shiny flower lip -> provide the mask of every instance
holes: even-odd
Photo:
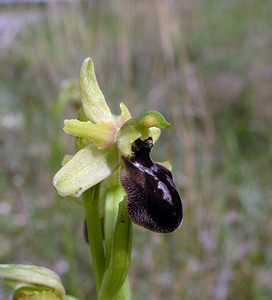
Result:
[[[127,205],[130,218],[137,224],[153,231],[163,233],[173,232],[181,223],[183,215],[182,203],[174,182],[172,174],[170,171],[160,164],[152,161],[150,157],[150,152],[153,146],[152,137],[145,140],[137,139],[132,148],[134,154],[131,158],[126,157],[122,157],[125,167],[121,172],[120,179],[123,186],[127,193]]]

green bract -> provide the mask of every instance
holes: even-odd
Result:
[[[120,166],[120,156],[131,156],[131,145],[138,138],[145,139],[150,136],[156,141],[160,134],[160,128],[165,128],[171,126],[160,113],[154,111],[145,113],[137,118],[131,118],[131,114],[125,104],[120,103],[121,112],[120,116],[114,116],[111,112],[100,89],[96,79],[93,63],[91,58],[86,58],[83,63],[80,75],[80,84],[82,100],[82,109],[79,115],[78,119],[68,120],[64,120],[64,131],[76,137],[76,147],[78,151],[56,174],[53,180],[53,184],[61,196],[72,196],[79,197],[85,191],[105,179]]]
[[[27,300],[78,300],[70,296],[65,295],[65,291],[62,284],[60,279],[57,274],[47,268],[30,265],[0,265],[0,277],[12,285],[15,289],[12,300],[18,300],[22,299]]]

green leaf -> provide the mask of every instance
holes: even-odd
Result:
[[[58,194],[62,196],[66,196],[70,195],[73,196],[78,197],[85,191],[91,187],[95,185],[106,178],[118,167],[119,163],[118,152],[116,147],[108,149],[98,149],[94,144],[90,144],[79,151],[75,154],[73,158],[64,165],[55,175],[53,180],[53,184],[57,190]]]
[[[130,264],[131,259],[132,237],[132,227],[130,218],[127,211],[126,202],[122,200],[119,204],[119,209],[113,238],[111,247],[111,251],[108,266],[106,271],[104,275],[101,287],[99,294],[99,299],[102,300],[114,299],[122,287],[127,276]]]
[[[105,100],[104,96],[99,87],[96,77],[93,62],[91,58],[86,58],[83,63],[81,68],[80,77],[80,83],[83,109],[85,114],[89,119],[95,123],[99,123],[101,122],[106,123],[110,123],[115,124],[114,118]]]
[[[125,195],[124,191],[120,183],[118,184],[114,184],[116,185],[110,187],[105,194],[105,206],[104,227],[104,231],[105,247],[107,262],[108,264],[108,259],[109,259],[112,246],[112,242],[114,234],[115,226],[119,208],[119,204],[123,199]]]
[[[113,241],[118,213],[119,208],[119,204],[124,198],[125,194],[120,182],[117,184],[113,181],[111,187],[108,187],[104,197],[105,199],[104,229],[105,248],[106,256],[106,264],[108,267],[111,254]],[[119,291],[114,298],[114,300],[127,300],[131,299],[128,276],[127,277]],[[112,177],[110,175],[109,179]],[[125,239],[125,236],[122,237]]]
[[[41,292],[42,291],[47,291],[54,294],[56,299],[64,299],[65,292],[60,279],[58,275],[52,271],[46,268],[29,265],[18,265],[0,265],[0,278],[10,282],[17,285],[21,285],[18,291],[23,288],[22,285],[24,285],[26,290],[31,290],[33,293],[33,290]],[[32,300],[37,299],[42,299],[40,298],[28,298]],[[43,298],[46,299],[51,299],[49,298]],[[17,297],[16,299],[21,299]],[[28,299],[27,297],[23,299]]]
[[[97,294],[98,292],[104,275],[105,267],[105,260],[102,228],[101,224],[100,215],[100,184],[97,185],[86,191],[83,195],[86,217],[87,229],[87,233],[90,252],[92,257],[94,273],[95,273],[96,288]]]

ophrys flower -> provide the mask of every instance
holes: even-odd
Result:
[[[75,136],[77,152],[57,173],[53,180],[54,185],[61,196],[69,196],[80,197],[82,193],[109,177],[118,168],[122,169],[121,174],[121,181],[127,194],[128,213],[134,222],[149,229],[160,232],[169,232],[178,227],[182,218],[182,208],[181,201],[170,171],[161,165],[152,161],[149,156],[150,151],[160,134],[160,129],[170,127],[170,125],[161,114],[155,111],[147,112],[133,119],[125,104],[120,103],[121,113],[119,117],[112,114],[98,85],[95,74],[92,60],[88,57],[83,63],[80,76],[80,83],[82,99],[82,107],[78,119],[64,120],[64,131]]]

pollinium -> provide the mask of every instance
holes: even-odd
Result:
[[[133,222],[150,230],[162,233],[168,233],[174,231],[180,224],[182,220],[183,214],[181,199],[175,185],[172,174],[169,170],[162,165],[151,160],[150,155],[153,144],[152,137],[145,140],[137,139],[132,146],[132,151],[133,155],[130,157],[122,157],[125,165],[120,175],[121,182],[127,194],[127,202],[128,212]]]

